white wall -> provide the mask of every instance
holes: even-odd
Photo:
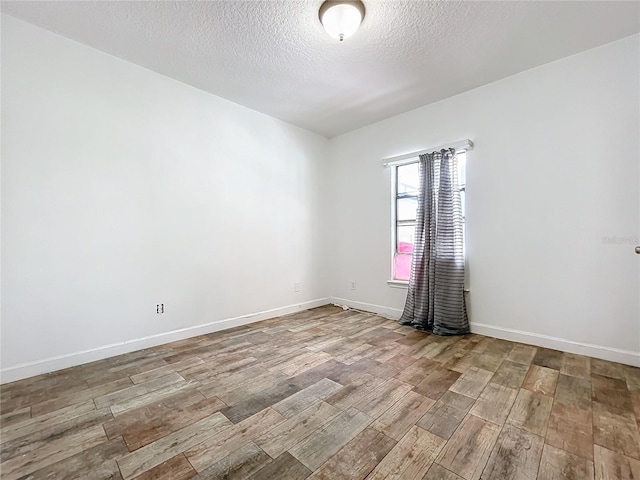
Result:
[[[636,35],[508,78],[332,139],[330,147],[332,215],[332,294],[336,302],[398,315],[404,304],[406,290],[391,289],[385,282],[390,276],[390,173],[381,167],[381,159],[469,137],[477,147],[467,156],[467,243],[469,259],[470,313],[473,331],[640,365],[640,257],[632,252],[640,232],[640,117],[639,35]],[[357,290],[350,290],[351,281],[356,281]]]
[[[262,312],[256,319],[326,302],[327,293],[322,236],[324,174],[328,140],[5,15],[2,19],[2,382],[248,321],[243,319],[195,328],[202,325]],[[156,315],[155,304],[165,303],[166,314]],[[300,282],[301,292],[294,293],[293,282]]]

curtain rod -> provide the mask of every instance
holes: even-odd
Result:
[[[474,145],[470,138],[441,145],[418,151],[383,159],[382,163],[384,167],[406,163],[411,163],[414,159],[420,155],[444,149],[454,148],[456,151],[467,150],[465,151],[472,150]]]

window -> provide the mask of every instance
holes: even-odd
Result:
[[[393,253],[392,272],[392,279],[398,281],[409,281],[414,244],[419,183],[419,168],[418,157],[414,161],[392,166],[393,217],[392,236]],[[458,179],[459,177],[463,220],[465,216],[465,188],[466,166],[466,150],[457,151],[458,165]]]

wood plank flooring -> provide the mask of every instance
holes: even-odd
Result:
[[[174,480],[201,479],[301,480],[305,479],[398,480],[623,480],[640,479],[640,369],[601,360],[476,335],[439,337],[410,329],[376,315],[328,306],[156,347],[0,386],[0,473],[2,479]]]

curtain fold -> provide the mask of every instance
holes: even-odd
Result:
[[[418,197],[417,218],[412,266],[407,297],[403,313],[399,321],[402,325],[410,325],[418,329],[431,331],[438,335],[459,335],[469,333],[469,329],[464,292],[464,255],[463,222],[457,159],[454,149],[420,155],[420,187]]]

